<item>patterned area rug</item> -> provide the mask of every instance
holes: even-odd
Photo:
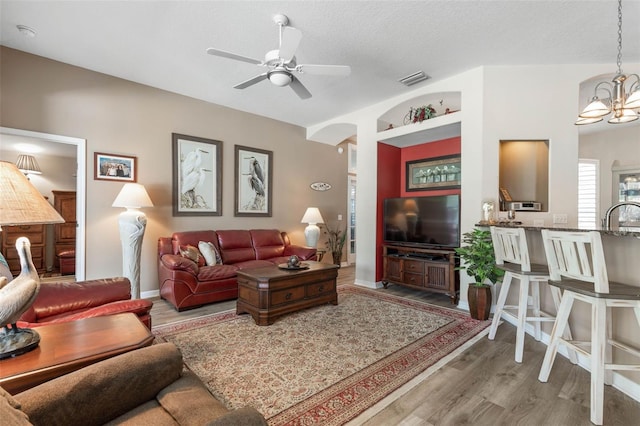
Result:
[[[472,320],[467,313],[389,295],[382,290],[370,290],[355,286],[339,286],[339,304],[316,307],[281,317],[271,326],[257,326],[249,315],[236,315],[233,310],[193,320],[157,327],[153,330],[159,341],[171,341],[181,349],[187,367],[200,377],[214,395],[230,409],[249,405],[255,407],[267,418],[270,425],[316,424],[341,425],[357,416],[449,354],[490,325],[489,321],[483,322]]]

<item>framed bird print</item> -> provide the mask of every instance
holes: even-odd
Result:
[[[235,199],[234,216],[240,217],[244,216],[249,217],[257,217],[261,216],[268,217],[272,217],[272,184],[273,152],[265,150],[236,145],[235,148]]]
[[[173,186],[173,216],[222,216],[222,141],[213,140],[173,133],[172,138]]]

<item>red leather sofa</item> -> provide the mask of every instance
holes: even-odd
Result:
[[[130,312],[136,314],[142,323],[151,329],[151,310],[153,302],[146,299],[131,299],[131,288],[129,279],[121,277],[73,282],[47,282],[41,283],[40,290],[34,304],[21,316],[18,327],[35,327],[48,324],[72,321],[85,318]]]
[[[292,245],[286,233],[273,229],[263,229],[261,230],[211,230],[176,232],[170,237],[159,237],[158,242],[158,269],[160,296],[172,304],[178,311],[204,305],[209,303],[237,298],[238,292],[236,270],[285,263],[291,255],[296,255],[302,260],[316,260],[316,248]],[[198,247],[200,241],[212,243],[222,258],[222,264],[207,266],[199,265],[192,260],[181,255],[179,249],[189,246]]]

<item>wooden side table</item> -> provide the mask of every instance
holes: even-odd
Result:
[[[47,325],[35,328],[40,335],[41,339],[39,346],[34,350],[16,357],[0,360],[0,385],[11,394],[16,394],[37,385],[102,360],[136,349],[151,345],[154,337],[132,312],[114,315],[89,318],[63,323]]]

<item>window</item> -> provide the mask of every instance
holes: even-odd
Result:
[[[597,229],[599,213],[598,208],[599,190],[598,186],[599,178],[599,160],[589,159],[579,159],[578,164],[578,229]]]

